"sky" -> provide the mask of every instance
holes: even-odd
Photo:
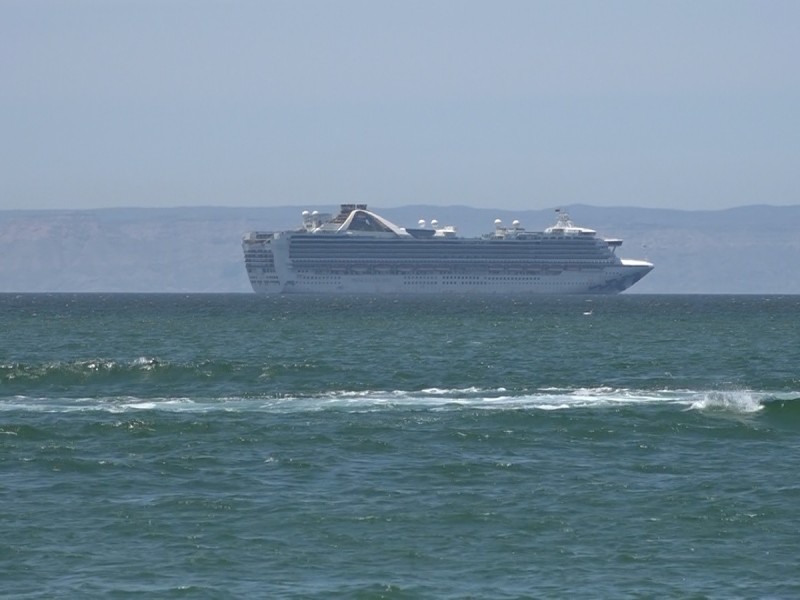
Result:
[[[800,2],[793,0],[484,0],[215,0],[0,0],[0,209],[210,206],[316,206],[358,201],[385,208],[419,204],[531,209],[573,204],[686,209],[720,209],[753,204],[800,205]]]

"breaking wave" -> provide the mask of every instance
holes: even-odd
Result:
[[[360,412],[410,409],[439,411],[468,409],[492,411],[525,410],[556,411],[646,406],[655,407],[674,407],[680,410],[711,413],[748,414],[761,412],[766,407],[787,407],[791,410],[800,410],[800,392],[775,392],[743,390],[722,391],[714,390],[640,390],[603,387],[591,388],[549,388],[527,391],[514,391],[503,388],[489,389],[467,387],[452,389],[429,388],[416,391],[401,390],[329,391],[317,394],[299,394],[222,396],[164,397],[114,396],[71,398],[54,396],[38,397],[23,395],[0,397],[0,411],[65,412],[103,411],[113,413],[149,411],[209,413],[217,411],[234,412],[276,412],[280,413],[334,410]]]
[[[0,364],[0,384],[10,385],[27,383],[66,384],[93,381],[128,378],[131,382],[144,376],[176,377],[183,374],[202,375],[221,375],[231,369],[231,365],[227,363],[204,361],[194,363],[176,364],[160,360],[154,357],[141,356],[129,361],[119,361],[101,358],[94,358],[71,361],[58,361],[40,364],[18,363]]]

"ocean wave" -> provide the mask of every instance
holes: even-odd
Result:
[[[641,390],[601,386],[594,388],[554,388],[515,391],[504,388],[483,389],[474,387],[447,389],[429,388],[415,391],[403,390],[349,390],[330,391],[317,394],[290,394],[255,396],[188,397],[184,396],[170,397],[163,396],[145,397],[124,395],[114,396],[71,398],[54,395],[37,397],[22,395],[0,397],[0,411],[61,412],[65,413],[95,411],[115,413],[150,411],[203,413],[219,411],[234,412],[310,412],[330,410],[340,410],[357,412],[408,409],[440,411],[445,410],[532,410],[555,411],[646,406],[673,406],[680,409],[708,413],[752,414],[769,407],[774,411],[782,409],[800,411],[800,392],[776,392],[745,390],[695,390],[683,389]]]
[[[141,356],[129,362],[121,362],[109,359],[99,358],[93,358],[70,361],[58,361],[43,363],[12,363],[0,364],[0,382],[7,384],[19,382],[36,382],[44,380],[69,382],[77,378],[86,378],[106,374],[117,374],[143,372],[148,372],[169,366],[152,357]]]
[[[38,363],[27,363],[21,362],[0,364],[0,393],[24,395],[57,392],[74,396],[98,396],[104,393],[112,394],[119,390],[147,390],[141,393],[157,395],[157,390],[192,390],[199,385],[224,386],[239,380],[257,381],[263,371],[263,366],[250,366],[231,362],[200,359],[194,361],[172,362],[151,356],[140,356],[130,360],[119,360],[104,358],[87,358],[69,361],[58,361]]]
[[[757,412],[763,409],[763,401],[769,396],[764,393],[758,393],[748,390],[729,390],[727,391],[711,391],[700,394],[698,398],[691,403],[690,408],[703,411],[718,411],[740,413],[752,413]]]

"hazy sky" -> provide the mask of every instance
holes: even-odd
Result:
[[[692,209],[800,202],[800,1],[510,0],[223,1],[195,0],[0,0],[0,208],[84,208],[122,206],[310,206],[352,201],[386,207],[420,203],[535,209],[574,203]]]

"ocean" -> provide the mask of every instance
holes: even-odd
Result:
[[[0,294],[0,596],[11,598],[290,598],[295,599],[800,598],[800,296],[648,296],[501,298],[260,297],[251,295]]]

